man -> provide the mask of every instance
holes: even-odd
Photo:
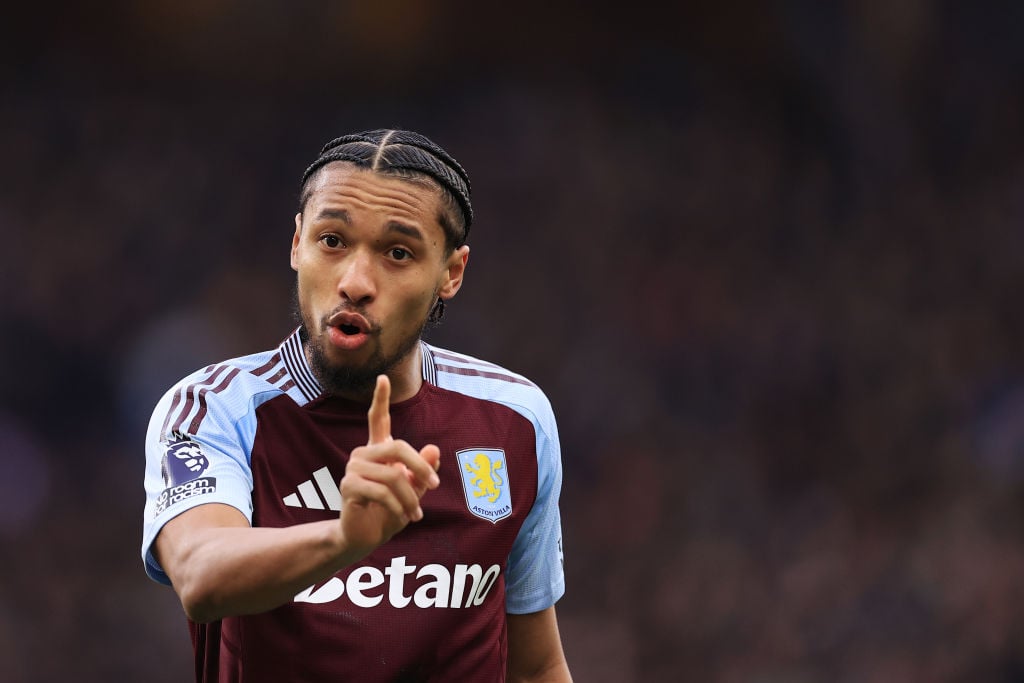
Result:
[[[549,403],[535,384],[500,367],[425,344],[420,333],[461,287],[470,251],[465,240],[473,217],[467,173],[444,150],[416,132],[382,130],[341,137],[327,144],[304,175],[291,252],[300,327],[276,349],[210,366],[181,380],[157,404],[147,435],[146,504],[142,553],[148,575],[175,588],[189,619],[199,681],[570,681],[553,606],[564,592],[558,500],[561,472],[558,436]]]

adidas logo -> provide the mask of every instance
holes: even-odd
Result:
[[[328,509],[335,511],[341,511],[341,498],[337,483],[333,479],[327,467],[325,466],[314,472],[311,480],[307,480],[297,485],[297,493],[293,493],[283,498],[284,504],[291,507],[305,508],[321,510]]]

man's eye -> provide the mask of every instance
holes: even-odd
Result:
[[[328,234],[321,237],[321,241],[329,248],[333,249],[338,247],[342,245],[340,238],[335,235]]]
[[[402,248],[391,248],[390,253],[391,257],[396,260],[405,260],[411,257],[411,253],[406,250]]]

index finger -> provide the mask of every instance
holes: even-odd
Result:
[[[390,382],[388,376],[378,374],[372,401],[368,413],[369,438],[368,444],[382,443],[391,439],[391,422],[389,409],[390,393]]]

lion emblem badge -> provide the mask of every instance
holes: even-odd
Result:
[[[502,449],[467,449],[456,452],[468,509],[472,514],[493,523],[512,514],[512,503],[504,452]]]

